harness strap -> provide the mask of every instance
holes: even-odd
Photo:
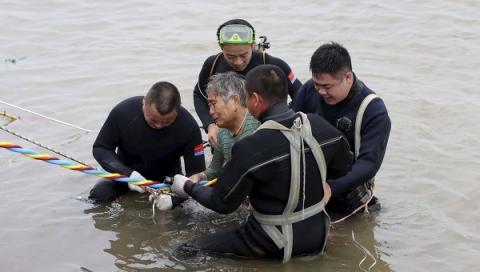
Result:
[[[304,212],[300,211],[292,213],[290,216],[282,216],[274,215],[262,214],[254,210],[252,214],[253,214],[259,223],[269,225],[278,225],[293,224],[304,220],[319,213],[319,211],[322,211],[325,204],[324,200],[321,201],[303,210]]]
[[[354,141],[355,147],[355,159],[357,159],[359,155],[360,146],[361,142],[361,136],[360,131],[361,133],[361,127],[363,119],[363,117],[367,107],[371,101],[378,97],[374,94],[370,94],[364,98],[357,112],[357,114],[355,122],[355,143]]]
[[[285,220],[289,218],[296,206],[298,202],[299,191],[300,167],[299,169],[300,157],[300,140],[290,134],[294,134],[293,130],[287,128],[275,121],[269,120],[260,126],[258,129],[271,129],[278,130],[289,140],[290,144],[291,168],[291,177],[289,195],[284,211],[281,215],[271,215]],[[283,262],[285,263],[290,260],[293,246],[293,230],[291,224],[270,224],[268,223],[264,224],[260,222],[262,215],[261,213],[255,212],[260,218],[255,217],[259,222],[264,230],[270,237],[279,249],[284,249],[284,253]],[[281,231],[275,226],[277,225],[281,227]],[[298,119],[294,121],[294,123],[298,121]]]
[[[212,63],[211,68],[210,66],[209,79],[213,74],[215,69],[216,63],[217,63],[219,59],[222,54],[222,52],[221,52],[217,54],[213,62]],[[202,90],[202,88],[200,84],[200,80],[197,82],[197,86],[200,91],[200,93],[207,101],[208,99],[206,91]]]
[[[223,53],[221,52],[217,54],[213,62],[212,63],[210,70],[209,77],[211,77],[214,73],[215,68],[216,64],[218,61],[220,57]]]
[[[362,209],[365,209],[365,212],[368,212],[368,205],[373,197],[373,193],[375,177],[372,177],[366,184],[362,184],[353,190],[361,197],[357,202],[363,203],[358,207],[354,209],[351,213],[331,223],[332,225],[343,221]],[[370,94],[364,98],[357,112],[355,123],[355,136],[354,140],[355,150],[355,160],[357,160],[359,153],[361,142],[361,128],[364,114],[368,106],[372,100],[373,100],[379,97],[374,94]]]
[[[294,212],[298,204],[300,193],[300,166],[302,155],[305,159],[304,141],[308,144],[313,154],[320,172],[323,187],[325,190],[326,184],[326,168],[324,156],[320,145],[312,135],[310,123],[306,115],[300,112],[300,117],[294,120],[294,124],[290,129],[274,121],[270,120],[262,124],[258,129],[268,129],[279,130],[287,138],[290,143],[291,169],[291,176],[289,197],[283,213],[280,215],[274,215],[262,214],[253,209],[253,215],[262,227],[279,249],[284,249],[284,255],[283,262],[285,263],[289,261],[291,257],[293,246],[293,228],[292,224],[302,221],[325,210],[325,194],[321,201],[307,208],[302,207],[301,211]],[[303,188],[305,188],[305,174],[303,180]],[[281,226],[281,231],[276,227]],[[305,171],[305,160],[304,160],[304,173]]]
[[[355,161],[358,157],[361,143],[361,127],[363,119],[364,114],[367,108],[371,101],[379,97],[374,94],[369,94],[369,95],[365,97],[360,106],[357,112],[357,114],[355,122]],[[373,177],[367,182],[371,185],[370,192],[366,195],[370,199],[366,202],[367,206],[373,196],[373,189],[374,185],[375,177]]]
[[[278,248],[281,249],[285,248],[287,246],[288,242],[284,235],[283,235],[281,231],[280,231],[273,225],[260,224],[263,229],[269,236]]]

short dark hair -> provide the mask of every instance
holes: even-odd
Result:
[[[243,25],[247,26],[252,29],[253,37],[253,41],[255,41],[255,30],[253,26],[247,21],[243,19],[232,19],[228,21],[227,21],[220,25],[217,29],[216,35],[217,37],[217,41],[220,42],[220,31],[224,26],[236,24]]]
[[[180,94],[177,88],[171,83],[165,81],[161,81],[154,84],[147,93],[145,97],[145,104],[148,105],[154,104],[158,112],[162,115],[168,114],[173,111],[177,111],[180,109],[181,99]]]
[[[332,42],[321,45],[314,53],[311,58],[310,65],[310,69],[314,75],[326,73],[336,77],[340,76],[341,72],[343,76],[343,73],[352,71],[352,67],[351,60],[350,56],[346,48],[336,42]]]
[[[282,103],[286,103],[288,94],[288,85],[287,78],[284,72],[277,66],[269,64],[263,64],[265,65],[260,65],[254,68],[247,73],[245,83],[246,91],[250,94],[254,91],[258,93],[263,98],[271,105]]]

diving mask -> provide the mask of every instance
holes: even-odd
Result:
[[[237,24],[233,24],[231,25],[227,25],[221,28],[219,34],[219,44],[223,45],[224,44],[254,44],[254,35],[253,30],[249,27],[245,25]]]

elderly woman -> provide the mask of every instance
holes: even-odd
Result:
[[[207,86],[209,112],[217,126],[220,128],[217,137],[218,144],[213,147],[214,151],[212,160],[207,169],[203,172],[192,175],[190,179],[194,182],[205,179],[211,180],[217,176],[217,172],[231,159],[231,150],[234,144],[241,139],[253,133],[260,124],[248,111],[246,107],[246,95],[243,77],[234,72],[228,72],[212,76]]]

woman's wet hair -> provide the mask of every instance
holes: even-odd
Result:
[[[231,71],[229,72],[216,74],[211,77],[209,82],[207,86],[207,92],[212,92],[215,94],[220,96],[226,103],[233,95],[238,95],[240,103],[242,106],[246,107],[246,102],[245,81],[243,77],[239,74],[235,72]]]
[[[269,64],[263,64],[265,65],[260,65],[254,68],[247,73],[245,83],[247,93],[256,92],[271,105],[282,103],[286,103],[288,95],[288,85],[287,78],[284,72],[277,66]]]
[[[177,88],[171,83],[165,81],[161,81],[154,84],[147,93],[145,97],[145,104],[148,105],[155,104],[156,110],[162,115],[170,113],[173,111],[179,111],[181,103],[181,99],[180,94]]]
[[[247,21],[243,19],[234,19],[227,21],[220,25],[217,29],[216,35],[217,37],[217,41],[220,42],[220,31],[222,28],[223,27],[227,25],[231,25],[236,24],[243,25],[247,26],[252,29],[253,35],[253,41],[255,41],[255,30],[251,24]]]
[[[310,65],[310,69],[314,75],[326,73],[331,75],[335,77],[343,76],[344,73],[352,71],[352,67],[351,60],[350,56],[346,48],[336,42],[332,42],[321,45],[314,53],[311,58]]]

